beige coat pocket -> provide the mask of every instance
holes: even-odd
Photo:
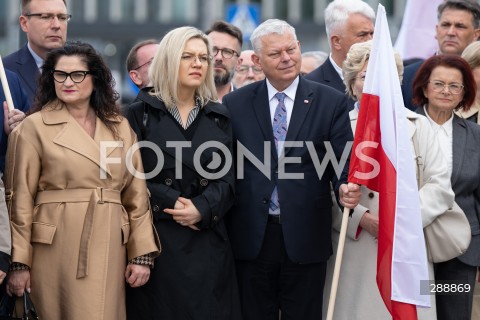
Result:
[[[56,231],[56,226],[53,225],[40,222],[33,222],[32,227],[32,231],[31,242],[34,243],[52,244],[54,235]]]
[[[130,224],[128,223],[122,225],[122,242],[124,245],[128,242],[129,238],[130,230]]]

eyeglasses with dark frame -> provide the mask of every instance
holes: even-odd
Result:
[[[231,59],[235,54],[238,58],[239,56],[239,52],[238,54],[235,50],[227,48],[223,48],[213,47],[213,52],[212,50],[213,56],[214,57],[216,57],[219,52],[221,52],[222,57],[226,59]]]
[[[73,15],[69,14],[61,14],[43,13],[32,13],[23,15],[29,18],[32,17],[37,17],[43,22],[49,22],[54,21],[55,17],[61,22],[65,23],[69,22]]]
[[[439,93],[445,90],[445,88],[448,88],[448,90],[451,94],[456,95],[461,93],[464,87],[464,85],[459,83],[451,83],[447,84],[442,81],[435,80],[431,81],[427,81],[432,84],[432,90]]]
[[[54,80],[59,83],[64,83],[68,77],[75,83],[79,83],[83,82],[87,75],[92,73],[89,71],[73,71],[69,73],[59,70],[53,70],[52,73]]]
[[[261,67],[255,66],[241,65],[235,69],[238,74],[246,74],[251,69],[253,73],[258,75],[259,74],[263,73],[263,71]]]
[[[140,65],[135,68],[132,69],[134,70],[138,70],[143,67],[147,65],[150,66],[153,61],[153,58],[151,58],[151,59],[144,63]]]

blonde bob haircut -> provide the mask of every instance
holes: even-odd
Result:
[[[193,27],[187,26],[174,29],[167,33],[161,41],[148,72],[153,89],[149,93],[164,102],[167,108],[173,107],[179,96],[179,73],[181,57],[187,42],[192,39],[201,39],[207,47],[208,56],[212,57],[212,47],[208,38],[203,32]],[[196,97],[200,98],[201,107],[205,106],[209,101],[218,101],[214,82],[213,67],[210,59],[209,61],[206,78],[204,82],[196,89]]]
[[[470,66],[472,70],[478,67],[480,67],[480,41],[474,41],[467,46],[462,53],[461,57],[467,61],[467,62]]]
[[[344,77],[343,81],[346,87],[346,93],[355,100],[357,100],[353,93],[352,87],[355,80],[359,73],[363,68],[369,59],[372,48],[372,40],[369,41],[358,43],[352,45],[342,66],[342,72]],[[394,49],[394,56],[397,69],[399,77],[401,84],[403,77],[403,62],[398,52]]]

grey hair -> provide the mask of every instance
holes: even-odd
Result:
[[[302,53],[302,58],[310,57],[314,59],[315,61],[315,66],[318,67],[324,63],[328,57],[328,53],[321,51],[309,51]]]
[[[467,46],[462,53],[461,57],[467,61],[467,62],[470,66],[472,70],[476,68],[480,67],[480,41],[474,41]]]
[[[361,0],[334,0],[327,6],[324,13],[325,19],[326,30],[327,38],[330,39],[331,33],[334,31],[344,27],[349,16],[356,13],[363,15],[369,19],[373,22],[375,18],[375,13],[373,9],[365,2]],[[330,46],[330,40],[329,43]]]
[[[438,6],[437,11],[437,20],[440,21],[442,15],[445,9],[449,9],[456,10],[466,11],[472,14],[472,24],[474,29],[478,29],[480,25],[480,5],[474,0],[445,0]]]
[[[346,87],[346,93],[355,100],[357,100],[353,93],[352,86],[358,74],[369,60],[370,55],[372,48],[372,40],[370,40],[365,42],[353,44],[347,54],[346,58],[343,63],[342,72],[344,77],[343,81]],[[399,53],[394,49],[394,56],[400,83],[403,78],[403,62],[401,58]]]
[[[250,39],[254,52],[258,54],[261,49],[261,44],[260,39],[264,36],[274,34],[282,35],[286,33],[292,33],[296,42],[297,38],[294,26],[293,27],[285,21],[277,19],[268,19],[257,27],[253,32]]]

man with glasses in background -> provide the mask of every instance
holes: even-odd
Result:
[[[223,96],[234,90],[232,80],[235,70],[240,64],[241,60],[239,59],[243,41],[243,36],[241,30],[237,27],[224,21],[216,21],[206,33],[210,39],[213,47],[214,71],[214,76],[215,84],[219,101],[222,101]]]
[[[28,42],[19,50],[5,57],[3,61],[5,68],[9,69],[18,74],[22,84],[22,87],[28,97],[28,104],[31,105],[34,97],[37,86],[37,80],[40,74],[40,69],[49,51],[63,46],[67,37],[67,28],[71,15],[67,13],[67,8],[65,0],[22,0],[21,7],[21,14],[19,18],[19,23],[21,28],[26,34]]]
[[[254,65],[253,61],[252,61],[251,57],[254,52],[253,50],[243,50],[240,55],[240,65],[236,69],[232,81],[234,87],[239,88],[254,82],[265,79],[265,76],[261,67]]]
[[[140,89],[144,88],[149,84],[149,80],[148,71],[151,64],[158,48],[159,42],[154,39],[148,39],[140,42],[134,45],[127,56],[126,65],[129,76],[133,83]]]

